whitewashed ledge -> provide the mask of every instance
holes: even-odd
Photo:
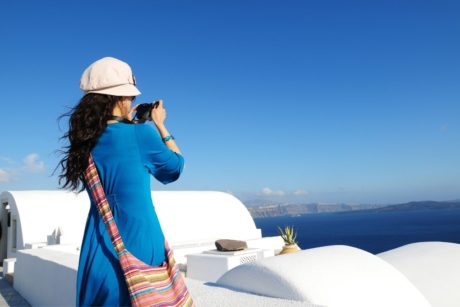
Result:
[[[304,302],[264,296],[243,292],[236,291],[221,287],[214,283],[205,282],[193,279],[186,278],[185,281],[190,292],[197,306],[204,307],[233,307],[237,306],[266,307],[292,307],[296,306],[309,307],[327,307],[322,305],[317,305]]]
[[[78,264],[78,253],[60,250],[58,245],[55,249],[50,246],[45,248],[31,249],[18,251],[18,264],[15,274],[15,287],[32,306],[73,306],[75,303],[75,292],[76,276]],[[185,281],[193,298],[197,305],[201,307],[250,306],[262,306],[266,307],[275,306],[289,306],[322,307],[322,306],[291,300],[264,296],[232,290],[217,286],[216,284],[197,280],[185,277]]]

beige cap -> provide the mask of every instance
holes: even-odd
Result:
[[[124,62],[112,57],[105,57],[93,63],[87,68],[85,70],[80,81],[80,87],[86,94],[91,93],[96,93],[117,96],[136,96],[141,94],[139,90],[135,87],[136,81],[129,65]]]

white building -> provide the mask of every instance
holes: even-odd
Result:
[[[348,246],[330,246],[300,251],[296,253],[273,257],[284,246],[280,236],[263,238],[245,206],[235,197],[227,193],[207,191],[203,192],[180,191],[176,192],[151,192],[162,229],[172,248],[175,258],[185,273],[187,285],[199,306],[321,306],[415,306],[460,306],[460,244],[435,242],[414,244],[376,255]],[[4,264],[4,273],[14,275],[14,288],[33,305],[62,306],[74,305],[75,300],[75,288],[79,251],[90,203],[86,193],[77,194],[61,191],[22,191],[0,193],[0,259]],[[247,241],[248,250],[234,253],[214,253],[216,239],[235,239]]]

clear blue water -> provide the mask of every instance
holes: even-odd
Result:
[[[263,236],[274,236],[279,234],[276,226],[292,225],[297,231],[297,238],[299,247],[304,249],[328,245],[343,244],[360,248],[374,254],[389,250],[410,243],[426,241],[439,241],[460,243],[460,209],[445,209],[441,210],[433,210],[409,212],[389,212],[371,213],[367,212],[327,213],[303,215],[295,217],[275,217],[254,219],[257,227],[261,229]]]

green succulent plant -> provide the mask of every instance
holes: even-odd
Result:
[[[277,225],[280,234],[284,241],[286,245],[293,244],[297,244],[296,235],[297,235],[295,231],[293,226],[286,226],[285,225],[284,230],[278,226]]]

